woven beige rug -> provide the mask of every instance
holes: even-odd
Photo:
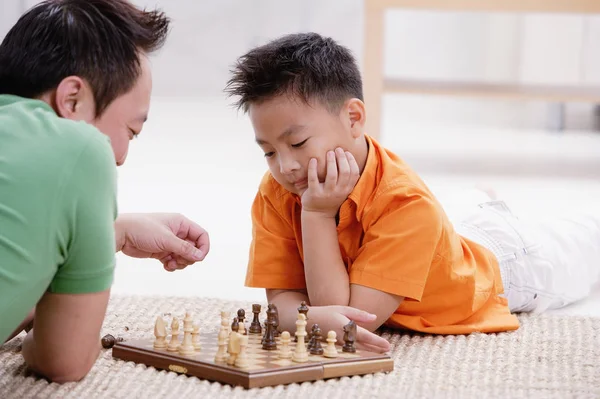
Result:
[[[381,374],[247,390],[189,377],[112,359],[110,350],[104,350],[90,374],[81,382],[61,385],[48,383],[31,375],[26,370],[19,350],[23,334],[0,349],[0,398],[205,398],[209,397],[278,398],[290,397],[297,398],[425,398],[448,397],[453,398],[488,397],[517,398],[600,398],[600,319],[567,317],[521,315],[522,327],[516,332],[496,334],[473,334],[469,336],[430,336],[398,334],[385,329],[381,334],[392,343],[392,356],[396,362],[394,372]],[[102,333],[129,338],[152,337],[154,321],[157,315],[170,312],[182,316],[186,310],[193,311],[195,321],[201,322],[201,331],[218,331],[221,310],[234,311],[243,306],[250,314],[251,304],[210,299],[142,297],[112,297]]]

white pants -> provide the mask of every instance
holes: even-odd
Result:
[[[509,307],[512,312],[541,312],[545,310],[559,308],[584,298],[590,294],[592,288],[600,278],[600,211],[593,213],[582,213],[565,217],[555,217],[542,221],[528,221],[517,218],[503,201],[490,201],[488,197],[482,199],[483,192],[477,190],[480,199],[488,200],[471,207],[469,211],[463,213],[458,220],[454,220],[454,226],[459,234],[488,248],[498,258],[504,289],[504,295],[508,300]]]

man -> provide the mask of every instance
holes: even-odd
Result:
[[[131,256],[157,258],[170,272],[204,259],[209,249],[208,234],[201,227],[178,214],[116,215],[116,167],[125,163],[130,141],[139,134],[148,115],[152,84],[148,54],[160,48],[168,35],[169,19],[160,11],[140,11],[125,0],[47,0],[30,9],[11,29],[0,46],[0,342],[4,342],[35,321],[23,344],[23,355],[29,367],[50,380],[58,382],[75,381],[84,377],[95,362],[100,349],[99,333],[105,314],[113,277],[115,250]]]

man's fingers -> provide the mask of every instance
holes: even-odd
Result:
[[[174,251],[170,252],[175,252],[179,255],[184,256],[191,260],[200,261],[207,255],[210,249],[210,241],[208,233],[201,226],[182,215],[179,215],[179,227],[177,232],[174,232],[176,236],[191,243],[192,245],[193,248],[188,247],[185,251],[191,251],[193,256],[193,249],[194,248],[199,250],[201,254],[197,254],[197,256],[187,257],[190,253],[186,252],[182,253]]]
[[[174,234],[167,234],[163,239],[163,251],[171,253],[175,255],[191,261],[202,261],[207,254],[189,242],[185,240],[181,239]]]
[[[337,184],[338,179],[338,175],[337,164],[335,154],[333,151],[328,151],[326,157],[326,174],[325,181],[324,185],[326,190],[333,191]]]
[[[357,341],[363,345],[372,347],[374,351],[375,350],[382,353],[390,350],[391,346],[389,342],[383,338],[363,328],[364,327],[357,326]]]

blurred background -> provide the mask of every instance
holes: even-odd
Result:
[[[600,14],[583,12],[600,10],[597,0],[548,0],[547,4],[561,3],[581,8],[561,13],[498,11],[493,4],[519,2],[478,1],[484,10],[472,11],[462,6],[455,9],[424,8],[381,8],[394,1],[344,0],[211,0],[199,1],[183,0],[134,1],[138,6],[162,8],[172,19],[172,30],[165,47],[151,58],[154,66],[154,92],[150,117],[140,138],[132,144],[127,164],[120,168],[119,197],[121,212],[179,211],[203,225],[211,233],[212,249],[206,261],[181,272],[166,274],[155,261],[129,259],[120,254],[114,292],[131,294],[196,295],[253,300],[264,299],[264,291],[243,287],[251,229],[249,211],[256,189],[266,166],[246,116],[234,109],[222,92],[234,60],[249,49],[288,32],[313,31],[330,36],[353,51],[364,74],[368,117],[379,140],[410,163],[438,195],[451,216],[461,213],[461,191],[477,184],[491,186],[522,217],[552,215],[565,210],[599,206],[600,185]],[[27,0],[0,0],[0,39],[25,10],[38,2]],[[600,287],[592,300],[566,311],[600,313]],[[418,1],[420,7],[430,3],[451,3],[455,2]]]

